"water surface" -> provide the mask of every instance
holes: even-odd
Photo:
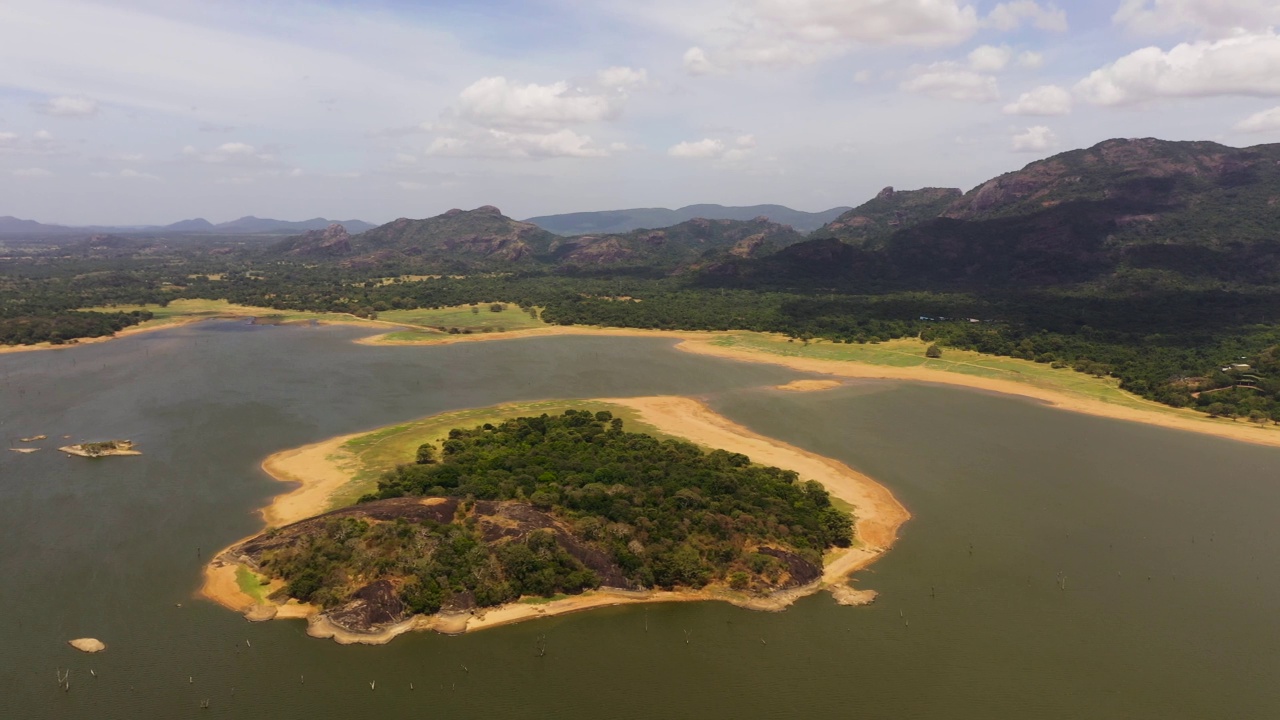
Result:
[[[420,348],[379,348],[352,344],[356,329],[249,326],[239,322],[212,322],[63,351],[0,356],[0,433],[9,447],[32,434],[81,439],[129,438],[138,441],[143,457],[86,461],[52,452],[0,454],[0,601],[5,616],[0,655],[0,718],[284,717],[673,718],[1197,718],[1279,717],[1280,581],[1271,571],[1280,546],[1273,519],[1280,502],[1280,451],[1054,410],[1021,400],[932,386],[867,381],[832,391],[795,395],[765,388],[805,376],[782,368],[683,354],[661,339],[565,337]],[[305,637],[303,622],[252,623],[193,596],[209,554],[261,527],[254,511],[282,488],[257,468],[274,451],[446,410],[537,398],[695,394],[738,423],[856,467],[887,484],[914,513],[894,551],[859,579],[882,596],[869,608],[844,608],[820,594],[780,614],[755,613],[716,603],[612,608],[454,637],[412,633],[382,647],[346,647]],[[86,635],[105,640],[109,651],[92,657],[71,650],[64,641]],[[70,693],[55,685],[58,668],[73,668]]]

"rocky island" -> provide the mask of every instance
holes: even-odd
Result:
[[[134,456],[141,455],[140,451],[134,450],[134,442],[127,440],[109,440],[111,441],[81,443],[60,447],[59,450],[70,455],[93,458],[113,456]]]
[[[517,417],[449,431],[439,443],[422,443],[413,462],[382,473],[374,490],[352,505],[274,528],[236,544],[217,556],[208,571],[204,594],[257,620],[285,617],[308,617],[310,634],[346,642],[383,642],[411,628],[456,633],[538,616],[626,602],[720,599],[754,609],[776,610],[869,562],[881,549],[861,547],[848,506],[837,508],[823,483],[802,479],[796,471],[755,463],[747,455],[624,430],[623,421],[609,411],[567,410],[563,414]],[[887,519],[889,540],[906,513],[884,492],[895,511]],[[867,602],[872,594],[836,594],[843,601]]]

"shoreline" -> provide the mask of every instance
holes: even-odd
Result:
[[[515,331],[442,336],[421,341],[384,340],[390,332],[372,335],[354,340],[358,344],[379,347],[402,347],[448,345],[457,343],[486,342],[569,335],[590,336],[662,338],[680,340],[674,347],[680,351],[738,361],[776,365],[794,370],[848,379],[872,379],[928,383],[960,387],[1032,399],[1062,410],[1123,421],[1140,423],[1266,446],[1280,447],[1280,427],[1256,426],[1210,418],[1192,410],[1173,408],[1132,395],[1131,399],[1150,408],[1129,407],[1015,380],[981,377],[931,368],[881,365],[857,361],[798,357],[771,353],[767,351],[715,345],[714,340],[732,334],[724,331],[651,330],[634,328],[556,325]],[[46,350],[62,350],[212,319],[256,317],[252,314],[225,313],[217,315],[179,318],[159,325],[127,328],[112,336],[84,339],[70,345],[0,346],[0,354]],[[319,325],[350,325],[366,327],[416,329],[412,326],[379,320],[367,320],[353,317],[349,320],[311,320]],[[790,391],[799,390],[801,384],[833,382],[818,380],[800,380],[777,388]],[[804,390],[826,389],[811,385]]]
[[[671,338],[681,340],[674,347],[679,351],[737,361],[781,366],[789,369],[847,379],[872,379],[940,384],[1032,399],[1061,410],[1219,437],[1253,444],[1280,447],[1280,428],[1245,424],[1210,418],[1192,410],[1173,408],[1132,395],[1132,399],[1150,407],[1146,409],[1130,407],[1013,380],[980,377],[930,368],[881,365],[856,361],[798,357],[713,344],[714,340],[732,333],[719,331],[691,331],[575,326],[553,326],[545,328],[507,332],[452,336],[420,342],[378,340],[385,335],[374,335],[354,341],[360,344],[385,347],[428,346],[470,342],[482,342],[568,335]],[[800,380],[775,388],[790,391],[827,389],[809,383],[839,382],[819,380]]]
[[[461,634],[536,618],[572,613],[599,607],[638,603],[722,600],[748,609],[781,611],[797,600],[844,580],[883,555],[897,539],[897,530],[911,515],[883,485],[843,464],[758,434],[715,413],[701,401],[683,396],[598,399],[601,405],[628,408],[637,412],[641,420],[657,429],[705,447],[746,454],[755,462],[796,471],[802,478],[817,480],[835,497],[855,506],[855,546],[836,552],[823,563],[823,577],[813,583],[763,596],[751,596],[717,587],[696,591],[632,591],[607,588],[542,603],[516,602],[472,612],[416,616],[375,633],[354,633],[337,627],[320,616],[320,608],[291,601],[281,605],[262,605],[240,588],[236,575],[240,562],[227,553],[243,540],[217,553],[205,569],[200,595],[253,620],[300,618],[308,620],[307,634],[343,643],[382,644],[407,631],[428,629],[447,634]],[[353,478],[352,468],[341,454],[342,444],[373,431],[345,435],[274,454],[263,461],[261,468],[278,481],[302,483],[298,487],[274,497],[260,512],[268,526],[277,526],[309,518],[326,511],[330,497]],[[863,603],[874,596],[866,590]]]

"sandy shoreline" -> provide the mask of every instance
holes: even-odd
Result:
[[[681,340],[675,347],[680,351],[746,362],[777,365],[800,371],[830,375],[838,378],[895,380],[943,384],[1030,398],[1067,411],[1197,433],[1256,444],[1280,447],[1280,428],[1251,426],[1243,423],[1212,419],[1192,410],[1179,411],[1133,395],[1134,400],[1152,406],[1150,410],[1128,407],[1011,380],[986,378],[929,368],[878,365],[854,361],[796,357],[713,344],[714,339],[730,333],[707,331],[673,331],[581,326],[554,326],[513,332],[450,336],[424,341],[388,341],[377,335],[359,339],[358,343],[379,346],[406,346],[482,342],[568,335],[671,338]],[[778,388],[787,390],[820,389],[807,384],[827,381],[801,380]]]
[[[620,604],[720,600],[751,609],[782,610],[796,600],[842,580],[881,556],[896,540],[898,528],[910,515],[885,487],[845,465],[755,433],[719,415],[695,399],[669,396],[598,400],[603,405],[623,406],[635,410],[643,421],[668,434],[683,437],[699,445],[742,453],[758,462],[796,471],[802,478],[818,480],[836,497],[856,506],[858,546],[840,552],[826,563],[821,581],[762,597],[750,596],[720,588],[693,592],[601,590],[539,604],[515,603],[463,613],[413,618],[377,633],[353,633],[337,628],[320,616],[317,608],[292,601],[282,606],[262,606],[240,589],[236,576],[237,561],[224,550],[206,567],[201,595],[256,621],[275,618],[308,618],[308,634],[345,643],[381,644],[406,631],[428,629],[450,634],[476,631],[531,619]],[[331,496],[352,478],[355,461],[340,448],[346,441],[367,433],[355,433],[275,454],[262,463],[262,468],[279,481],[302,483],[296,489],[275,497],[261,512],[268,526],[278,526],[305,519],[327,510]]]
[[[1258,426],[1209,418],[1193,410],[1179,411],[1133,396],[1134,400],[1152,406],[1150,410],[1124,406],[1016,381],[973,376],[929,368],[876,365],[854,361],[793,357],[752,350],[715,345],[712,341],[728,333],[709,331],[650,330],[629,328],[559,325],[515,331],[442,336],[421,341],[394,341],[385,339],[387,333],[356,339],[357,344],[386,347],[444,345],[473,342],[486,342],[567,335],[665,338],[681,340],[675,347],[681,351],[746,362],[772,364],[796,370],[846,378],[896,380],[944,384],[1034,399],[1063,410],[1209,435],[1244,442],[1280,447],[1280,427]],[[181,318],[163,325],[127,328],[111,336],[81,340],[73,345],[0,346],[0,354],[19,352],[70,348],[211,319],[250,316],[228,312],[222,315]],[[352,316],[351,320],[322,320],[320,324],[344,324],[404,328],[413,327],[387,321],[358,319]],[[814,390],[820,387],[804,385],[827,382],[801,380],[779,388],[789,390]]]

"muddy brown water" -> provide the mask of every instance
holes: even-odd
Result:
[[[427,348],[378,348],[351,344],[362,330],[256,326],[235,322],[212,322],[63,351],[0,356],[0,435],[14,448],[18,438],[48,433],[39,454],[0,453],[0,718],[793,718],[1280,718],[1280,582],[1275,558],[1280,556],[1280,451],[1052,410],[1030,402],[951,388],[868,381],[818,393],[785,393],[765,388],[812,375],[685,354],[659,339],[565,337]],[[610,608],[455,637],[411,633],[383,647],[346,647],[306,637],[300,620],[254,624],[193,596],[208,554],[260,528],[255,510],[282,487],[260,472],[259,461],[276,450],[446,410],[526,399],[692,393],[749,428],[848,463],[886,483],[914,513],[894,551],[858,579],[882,595],[873,607],[846,608],[819,594],[775,615],[708,603]],[[125,438],[137,441],[143,457],[85,460],[56,453],[64,434],[79,440]],[[64,643],[87,635],[108,643],[101,655],[82,655]],[[57,669],[71,668],[69,693],[57,687]]]

